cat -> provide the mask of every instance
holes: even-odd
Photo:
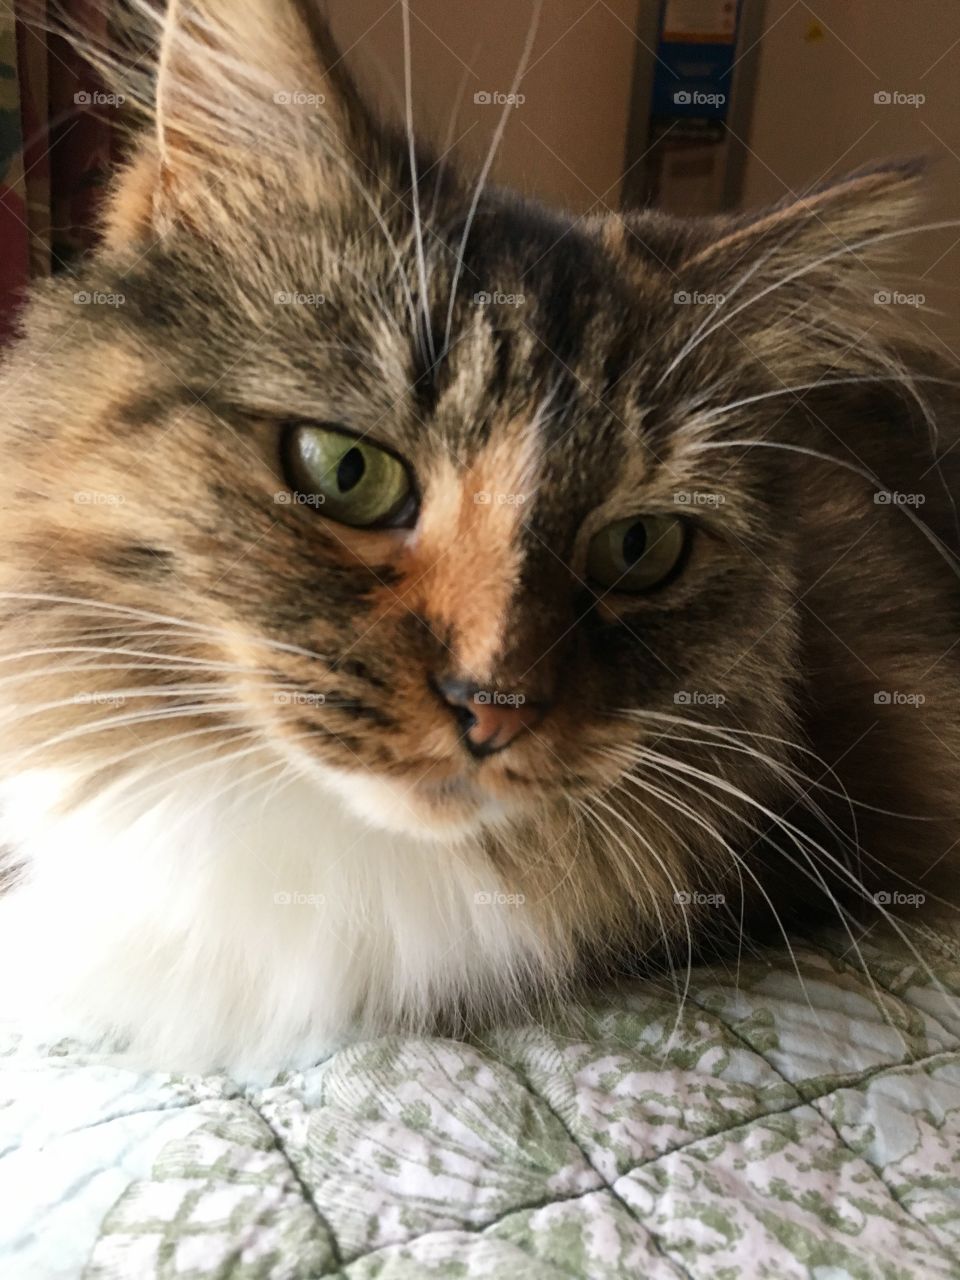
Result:
[[[682,971],[694,958],[839,916],[855,950],[862,929],[953,910],[960,772],[956,373],[875,299],[887,260],[919,226],[924,166],[900,161],[856,171],[762,212],[684,220],[650,210],[574,218],[517,197],[466,171],[374,113],[308,0],[177,0],[160,16],[154,62],[101,55],[143,117],[105,208],[100,246],[72,273],[37,283],[1,375],[0,635],[4,867],[0,928],[4,1004],[13,1014],[169,1068],[250,1071],[304,1065],[356,1035],[463,1031],[567,998],[588,983],[662,963]]]

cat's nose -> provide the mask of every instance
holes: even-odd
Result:
[[[545,708],[542,703],[530,702],[522,695],[487,689],[478,684],[454,677],[441,677],[431,681],[435,690],[451,710],[463,734],[463,740],[471,754],[478,758],[489,756],[505,748],[526,730],[536,727],[543,719]]]

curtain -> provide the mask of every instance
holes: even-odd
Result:
[[[104,95],[93,74],[64,39],[44,29],[46,9],[35,0],[1,0],[0,5],[0,342],[13,333],[27,282],[66,267],[92,242],[94,219],[114,148],[116,108],[104,103]],[[107,30],[103,4],[96,0],[60,0],[57,11],[73,26],[102,42]]]

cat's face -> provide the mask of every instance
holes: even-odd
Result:
[[[678,325],[675,278],[639,247],[632,275],[600,235],[489,198],[478,209],[452,315],[450,344],[433,372],[424,364],[428,335],[413,331],[388,248],[375,227],[357,249],[354,232],[321,221],[275,240],[271,265],[252,288],[229,258],[170,240],[125,277],[126,304],[107,319],[120,346],[133,346],[144,373],[91,425],[101,492],[122,494],[122,502],[92,513],[99,532],[82,553],[103,565],[99,586],[121,601],[227,632],[210,642],[217,655],[259,671],[226,680],[245,705],[238,715],[300,759],[332,771],[372,820],[425,832],[458,828],[608,785],[624,767],[611,750],[658,726],[621,713],[698,713],[720,702],[737,721],[772,727],[790,657],[789,545],[771,536],[786,497],[772,467],[696,451],[701,440],[687,396],[653,386],[691,324]],[[448,249],[428,247],[432,341],[442,343],[451,279]],[[323,295],[323,301],[275,302],[274,295]],[[517,303],[474,301],[484,294],[522,297]],[[443,213],[462,222],[467,208],[453,203]],[[477,755],[489,737],[503,749]],[[413,234],[396,218],[396,236]]]
[[[771,450],[713,450],[726,434],[760,436],[788,407],[761,397],[824,372],[823,352],[792,337],[792,313],[804,289],[845,290],[825,218],[838,222],[850,239],[881,231],[907,180],[894,173],[865,175],[754,223],[688,226],[655,217],[568,221],[477,186],[421,157],[415,196],[405,141],[375,130],[345,85],[322,71],[322,50],[305,69],[300,41],[288,67],[261,66],[224,113],[192,91],[189,43],[168,58],[167,114],[159,144],[147,141],[113,201],[107,244],[78,285],[96,300],[67,315],[72,282],[36,303],[35,343],[54,335],[59,383],[74,389],[21,438],[22,502],[8,583],[62,602],[36,606],[23,625],[82,643],[120,632],[127,647],[170,664],[163,676],[134,669],[119,682],[158,706],[160,678],[199,712],[176,723],[264,743],[334,783],[371,822],[438,838],[538,817],[619,790],[616,805],[677,830],[651,784],[640,802],[623,787],[637,750],[692,717],[789,737],[797,656],[796,538],[791,525],[804,489]],[[146,740],[169,741],[168,724],[132,721],[60,750],[102,750],[105,764]],[[799,270],[795,290],[771,289],[731,325],[716,313],[716,297],[741,289],[745,298]],[[263,86],[322,87],[327,106],[312,118],[267,94]],[[762,795],[769,784],[750,759],[723,761],[735,784]],[[246,109],[257,138],[277,137],[275,154],[245,148]],[[77,727],[101,704],[86,700],[68,708]],[[115,687],[117,676],[84,671],[81,683]],[[48,677],[62,702],[79,677]],[[719,409],[740,399],[753,401],[729,421]],[[825,258],[827,278],[797,266]]]
[[[664,727],[623,713],[680,714],[722,704],[739,721],[775,728],[790,651],[789,548],[770,536],[784,497],[773,467],[702,453],[687,379],[657,388],[658,377],[708,311],[674,301],[678,276],[638,239],[557,219],[489,193],[481,197],[456,271],[472,190],[449,182],[424,230],[429,323],[422,319],[409,193],[390,213],[390,234],[404,249],[399,269],[384,231],[357,206],[346,220],[288,198],[278,220],[247,204],[219,243],[178,226],[134,264],[108,261],[88,291],[125,296],[120,307],[90,305],[90,335],[128,368],[103,397],[78,396],[85,418],[65,421],[29,464],[52,484],[92,498],[69,506],[58,588],[69,595],[76,570],[96,584],[97,598],[208,627],[211,656],[250,670],[223,672],[223,699],[281,750],[331,775],[372,821],[429,834],[455,832],[606,788],[625,768],[614,749]],[[724,361],[739,363],[737,342],[725,335]]]

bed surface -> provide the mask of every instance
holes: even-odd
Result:
[[[221,1076],[141,1074],[68,1045],[35,1046],[7,1027],[0,1038],[0,1277],[165,1280],[468,1277],[712,1280],[960,1277],[960,1000],[960,947],[952,937],[911,929],[929,972],[900,940],[862,941],[871,986],[843,933],[795,951],[801,979],[786,952],[743,959],[740,971],[696,970],[678,1027],[676,995],[641,984],[599,996],[549,1023],[491,1032],[468,1043],[436,1039],[388,1039],[351,1046],[312,1069],[254,1088]]]

